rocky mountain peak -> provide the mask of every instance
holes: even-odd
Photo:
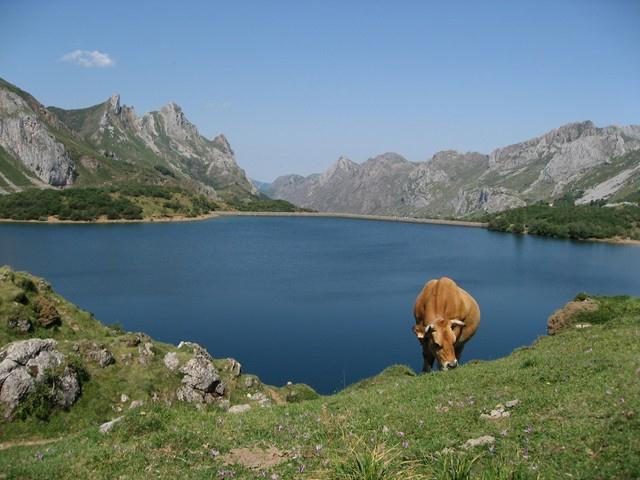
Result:
[[[225,136],[224,134],[218,134],[213,140],[213,144],[220,150],[225,153],[232,155],[234,154],[229,142]]]
[[[116,115],[120,113],[121,111],[120,99],[120,95],[116,93],[111,96],[107,101],[107,107],[108,111],[115,113]]]

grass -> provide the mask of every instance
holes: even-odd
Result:
[[[120,393],[141,384],[140,376],[147,376],[147,390],[176,386],[177,378],[162,377],[163,369],[129,367],[114,375],[117,365],[89,371],[91,377],[78,404],[68,412],[57,412],[46,422],[33,419],[0,425],[2,442],[46,437],[60,440],[45,445],[15,446],[0,451],[0,471],[8,478],[224,478],[232,478],[427,479],[508,479],[567,478],[628,479],[640,477],[640,383],[640,299],[625,297],[597,297],[598,311],[580,314],[574,321],[593,325],[579,330],[571,327],[552,337],[542,337],[532,346],[518,349],[506,358],[488,362],[469,362],[457,370],[416,376],[408,367],[394,366],[335,395],[251,410],[234,416],[212,407],[199,410],[181,403],[147,402],[142,409],[123,412],[126,418],[108,435],[98,434],[96,426],[116,415],[112,409]],[[265,448],[273,446],[288,454],[286,461],[262,471],[224,463],[224,457],[232,448]],[[87,314],[73,309],[79,320],[91,326],[95,341],[107,342],[118,355],[128,347],[116,347],[124,333],[100,325]],[[479,415],[516,398],[519,402],[507,419],[487,420]],[[485,435],[494,436],[495,444],[463,449],[465,441]],[[73,330],[65,330],[67,310],[57,333],[61,339],[74,339]],[[2,291],[2,309],[20,288],[8,288]],[[159,352],[176,347],[154,342]],[[30,298],[42,290],[36,281],[37,290],[26,292]],[[145,388],[139,387],[138,394],[145,400]]]

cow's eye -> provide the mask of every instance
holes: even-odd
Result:
[[[436,349],[440,349],[441,347],[441,345],[434,341],[433,340],[433,345],[435,348]]]

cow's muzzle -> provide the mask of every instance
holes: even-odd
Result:
[[[458,365],[458,363],[456,359],[455,359],[452,361],[446,362],[444,365],[444,370],[447,370],[456,368]]]

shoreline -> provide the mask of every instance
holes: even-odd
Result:
[[[458,220],[434,219],[396,216],[357,214],[330,212],[257,212],[235,211],[215,211],[206,214],[193,217],[189,217],[182,215],[177,215],[169,217],[152,217],[144,219],[109,219],[103,217],[90,221],[59,220],[55,217],[48,217],[46,221],[40,220],[28,220],[0,219],[0,224],[6,223],[43,224],[98,224],[102,225],[113,224],[134,224],[184,222],[201,221],[218,218],[229,217],[297,217],[322,218],[338,218],[360,220],[392,222],[441,225],[487,229],[489,223]],[[606,239],[591,238],[587,239],[572,239],[576,241],[585,242],[605,243],[615,245],[627,245],[640,246],[640,240],[620,238],[612,238]],[[553,237],[537,236],[541,238],[555,238]],[[508,232],[496,232],[500,233],[510,233]]]

